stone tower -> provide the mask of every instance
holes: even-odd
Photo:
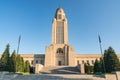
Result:
[[[45,66],[61,66],[65,65],[70,66],[74,66],[75,62],[74,57],[74,48],[71,46],[69,46],[68,41],[68,29],[67,20],[63,9],[62,8],[58,8],[56,11],[52,24],[52,41],[51,45],[46,47],[45,60]]]
[[[58,8],[56,11],[53,21],[52,26],[52,44],[68,44],[68,33],[67,24],[67,20],[65,16],[65,14],[62,8]]]

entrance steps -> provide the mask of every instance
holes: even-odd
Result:
[[[28,75],[19,75],[13,79],[10,80],[107,80],[105,78],[100,75],[87,75],[73,74],[34,74],[32,75],[33,74],[26,76]]]
[[[78,67],[66,66],[50,66],[48,67],[43,67],[43,68],[40,72],[40,73],[45,74],[80,74],[80,71],[76,68]]]

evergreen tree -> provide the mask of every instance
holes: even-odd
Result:
[[[7,68],[9,69],[6,71],[12,72],[12,68],[13,68],[11,57],[9,57],[8,64],[9,64]]]
[[[21,59],[20,55],[17,55],[16,60],[16,72],[21,72],[21,60],[20,57]]]
[[[23,57],[22,57],[19,55],[17,55],[16,60],[16,72],[24,72],[24,64],[25,66],[24,62]]]
[[[22,56],[21,59],[21,72],[24,72],[24,61]]]
[[[117,71],[120,71],[120,61],[117,68]]]
[[[100,71],[103,73],[107,72],[105,70],[105,60],[103,63],[103,58],[100,58],[100,63],[101,67]]]
[[[16,55],[15,49],[13,52],[10,58],[9,48],[9,44],[7,44],[5,51],[4,51],[0,60],[0,71],[4,71],[15,72],[24,72],[24,62],[23,57],[19,56],[21,55]],[[27,61],[27,65],[31,65],[28,63]],[[26,71],[29,71],[29,68],[27,68],[28,70]]]
[[[108,49],[104,51],[104,56],[105,66],[106,72],[110,72],[118,70],[119,66],[119,60],[113,48],[111,47],[108,48]]]
[[[26,72],[30,72],[30,65],[29,61],[25,61],[25,66],[24,71]]]
[[[16,51],[14,50],[11,56],[11,72],[16,72]]]
[[[89,63],[85,63],[84,65],[85,73],[89,74],[93,72],[93,66],[89,66],[91,65]]]
[[[101,71],[101,64],[99,60],[97,59],[96,58],[94,65],[94,73],[102,72]]]
[[[7,43],[5,51],[3,53],[1,59],[1,63],[0,61],[3,72],[4,71],[9,71],[10,69],[10,65],[9,67],[10,63],[10,59],[9,55],[10,57],[9,49],[10,45],[8,44]]]
[[[34,67],[30,67],[30,73],[34,73],[34,69],[36,69]]]

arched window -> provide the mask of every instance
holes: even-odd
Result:
[[[82,64],[84,64],[84,60],[82,60]]]
[[[62,17],[62,15],[60,13],[58,16],[58,19],[61,19]]]
[[[59,54],[63,54],[63,49],[59,48],[58,50],[57,48],[57,53]]]

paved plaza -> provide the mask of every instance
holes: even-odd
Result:
[[[105,80],[104,76],[100,75],[89,75],[75,74],[37,74],[23,75],[13,74],[5,72],[0,72],[0,80]]]

